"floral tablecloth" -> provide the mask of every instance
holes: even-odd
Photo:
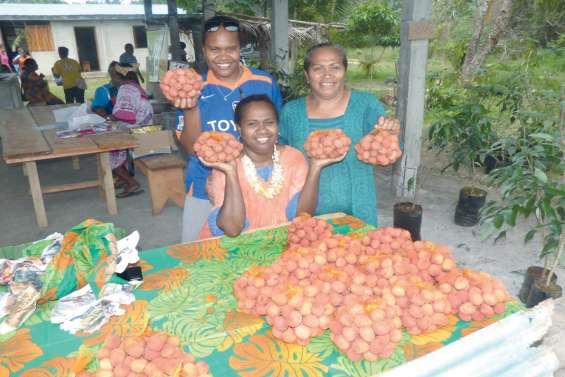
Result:
[[[136,292],[137,300],[127,310],[125,316],[113,317],[98,333],[70,335],[49,322],[53,302],[41,306],[17,332],[0,337],[0,376],[44,377],[51,376],[67,377],[84,367],[96,368],[95,354],[110,334],[141,334],[148,326],[179,337],[185,349],[208,363],[214,376],[274,377],[279,376],[299,377],[304,376],[371,376],[433,351],[521,309],[517,304],[509,304],[505,313],[482,322],[466,322],[452,316],[448,327],[423,336],[410,336],[407,332],[391,358],[372,362],[352,362],[335,348],[329,337],[329,332],[315,339],[306,347],[285,343],[274,338],[264,318],[255,317],[236,311],[236,302],[232,292],[232,284],[250,266],[271,264],[283,250],[287,232],[286,226],[274,229],[257,231],[234,238],[212,239],[196,243],[159,248],[140,253],[144,282]],[[336,232],[360,235],[373,228],[350,215],[329,220]]]

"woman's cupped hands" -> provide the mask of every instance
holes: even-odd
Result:
[[[332,164],[342,161],[346,156],[347,154],[347,150],[344,154],[338,157],[334,158],[325,158],[321,159],[315,158],[310,157],[310,164],[311,168],[316,168],[321,169]]]
[[[232,160],[227,162],[218,162],[212,163],[205,160],[201,157],[198,157],[204,166],[214,169],[216,169],[224,173],[224,174],[228,174],[235,173],[237,170],[236,164],[236,160]]]

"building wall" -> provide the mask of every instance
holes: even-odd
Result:
[[[133,30],[133,26],[144,25],[143,21],[130,21],[126,20],[114,21],[108,21],[97,20],[93,21],[51,21],[51,30],[55,47],[64,46],[69,49],[69,57],[78,60],[78,54],[74,31],[74,27],[94,27],[100,70],[104,72],[112,60],[118,60],[119,56],[124,52],[124,44],[129,43],[134,44]],[[40,72],[46,75],[51,74],[51,68],[59,58],[56,50],[52,51],[32,52],[32,56],[37,60]],[[134,54],[141,66],[141,70],[145,70],[146,60],[148,48],[136,48]]]

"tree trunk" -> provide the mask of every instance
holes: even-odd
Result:
[[[216,1],[214,0],[202,0],[202,2],[203,22],[215,16],[216,12]]]
[[[465,59],[463,65],[463,70],[468,67],[470,63],[476,54],[478,46],[481,40],[482,33],[484,28],[485,15],[489,4],[489,0],[478,0],[477,5],[475,17],[474,29],[472,38],[467,48]]]
[[[150,25],[152,22],[152,15],[153,17],[152,10],[152,0],[144,0],[144,5],[145,19],[146,25]]]
[[[495,14],[490,23],[492,26],[489,34],[487,38],[479,42],[473,55],[471,56],[466,56],[465,62],[462,71],[462,76],[464,80],[469,80],[478,70],[483,64],[486,59],[487,55],[491,52],[498,42],[499,38],[507,31],[510,21],[513,0],[490,0],[488,8],[491,12],[495,6],[498,10]],[[473,44],[477,41],[472,40],[469,47],[471,50]],[[486,12],[485,15],[489,16],[490,12]],[[483,21],[482,28],[484,28],[485,24]]]
[[[202,23],[193,27],[192,31],[194,51],[195,53],[195,65],[197,70],[202,73],[206,69],[206,65],[203,53],[202,37],[202,31],[205,21],[215,16],[216,12],[216,0],[202,0],[202,11],[203,15],[202,19]]]
[[[181,61],[181,55],[180,40],[178,23],[177,8],[177,0],[167,0],[168,12],[168,20],[170,36],[171,47],[172,61]]]

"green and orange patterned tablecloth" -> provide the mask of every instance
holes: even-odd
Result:
[[[371,376],[435,350],[519,310],[519,305],[509,304],[505,313],[489,320],[478,322],[464,322],[453,316],[448,327],[423,336],[411,336],[407,333],[391,358],[372,362],[352,362],[335,348],[328,334],[315,338],[305,347],[285,343],[274,338],[264,318],[255,317],[236,311],[236,302],[232,292],[232,284],[250,266],[271,264],[282,252],[286,239],[287,227],[258,231],[235,238],[213,239],[191,244],[170,246],[141,252],[144,282],[136,292],[137,300],[128,309],[124,316],[113,318],[96,334],[70,335],[48,321],[53,302],[41,306],[18,331],[0,338],[0,376],[44,377],[51,376],[69,377],[76,370],[85,365],[110,334],[124,335],[141,333],[147,326],[179,337],[185,349],[208,363],[214,376],[274,377],[279,376],[299,377],[304,376]],[[354,234],[367,232],[371,227],[350,215],[330,220],[336,232]],[[90,361],[89,368],[93,367],[96,361]]]

